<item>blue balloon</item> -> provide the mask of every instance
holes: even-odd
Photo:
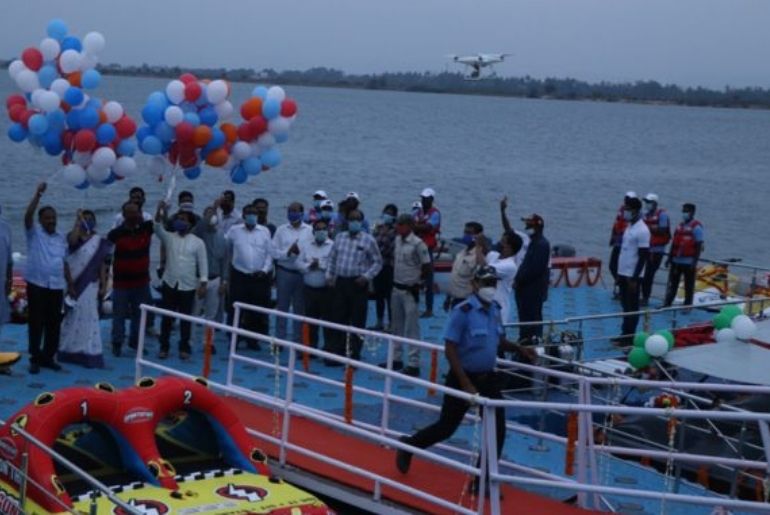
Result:
[[[52,19],[47,26],[47,35],[52,38],[58,41],[62,41],[65,37],[68,31],[66,23],[60,19]]]
[[[76,87],[69,87],[64,94],[64,101],[68,103],[71,106],[75,107],[80,105],[83,101],[84,95],[81,89]]]
[[[101,110],[102,108],[102,102],[100,99],[96,98],[88,98],[90,99],[86,102],[85,107],[93,108],[97,111]]]
[[[9,138],[13,141],[18,143],[24,141],[27,137],[28,132],[21,123],[13,123],[9,128],[7,133]]]
[[[280,132],[282,133],[278,133],[274,134],[274,138],[277,144],[278,143],[285,143],[289,138],[289,133],[287,132]]]
[[[124,139],[117,145],[116,152],[118,156],[126,156],[130,157],[134,155],[136,150],[136,145],[133,141],[128,139]]]
[[[68,128],[76,131],[81,128],[80,117],[81,111],[73,109],[67,113],[66,118],[66,123]]]
[[[83,190],[87,189],[90,185],[88,180],[86,180],[80,184],[75,186],[76,189]]]
[[[38,72],[38,79],[40,84],[42,88],[49,88],[52,83],[55,79],[59,77],[57,70],[53,65],[44,65]]]
[[[156,105],[164,109],[170,104],[164,92],[156,91],[151,93],[148,97],[147,102],[148,106],[150,104]]]
[[[264,102],[262,108],[262,112],[263,116],[269,120],[276,118],[280,115],[281,106],[279,102],[274,99],[269,99]]]
[[[258,157],[252,156],[247,158],[242,161],[241,165],[247,173],[248,175],[253,176],[258,175],[262,170],[262,162]]]
[[[82,128],[96,128],[100,121],[100,117],[98,112],[96,108],[90,107],[86,107],[80,111],[80,124]]]
[[[226,141],[226,137],[224,133],[221,129],[214,127],[211,131],[212,136],[209,142],[205,145],[203,149],[209,152],[216,149],[220,148],[224,145]]]
[[[254,88],[252,92],[252,96],[261,98],[264,101],[267,97],[268,88],[262,85],[259,85]]]
[[[186,178],[193,180],[197,179],[201,174],[201,170],[200,166],[194,166],[196,167],[185,169],[183,172]]]
[[[147,135],[142,141],[140,146],[143,152],[149,155],[157,155],[161,154],[163,146],[161,141],[156,136],[152,135]]]
[[[148,126],[142,126],[137,130],[136,135],[136,137],[140,144],[147,137],[153,134],[152,129]]]
[[[208,98],[207,100],[206,92],[205,88],[204,88],[196,101],[194,102],[196,106],[202,107],[209,103]]]
[[[96,131],[96,135],[98,143],[102,145],[106,145],[114,141],[117,135],[117,131],[113,125],[108,123],[104,123],[99,125]]]
[[[64,130],[66,123],[66,117],[65,113],[60,108],[47,114],[47,117],[49,125],[49,131],[54,130],[57,132],[61,132]]]
[[[61,42],[61,52],[64,52],[66,50],[74,50],[78,52],[82,52],[82,46],[81,42],[77,37],[73,36],[66,36]]]
[[[142,110],[142,117],[145,122],[149,125],[153,126],[160,122],[163,119],[164,111],[161,107],[156,104],[147,104]]]
[[[46,152],[47,153],[52,156],[56,156],[60,154],[63,149],[60,135],[54,132],[48,131],[43,137],[43,146]]]
[[[90,69],[85,71],[82,75],[81,80],[81,84],[84,89],[93,89],[97,88],[101,80],[101,75],[96,69]]]
[[[264,151],[260,156],[262,163],[269,168],[273,168],[279,165],[281,161],[281,156],[280,151],[276,148],[271,148]]]
[[[48,121],[45,115],[39,114],[35,114],[29,118],[28,124],[29,134],[40,136],[46,133],[48,129]]]
[[[194,103],[186,101],[183,101],[179,106],[185,114],[186,113],[195,113],[199,112],[197,107]]]
[[[248,175],[244,169],[241,165],[236,165],[231,171],[231,181],[236,184],[242,184],[246,182]]]
[[[175,137],[175,129],[168,124],[164,121],[160,121],[155,127],[154,131],[154,135],[158,137],[162,143],[170,143]]]
[[[199,126],[201,122],[199,117],[197,113],[194,113],[190,112],[185,114],[183,119],[191,124],[195,127]]]
[[[200,111],[199,111],[198,115],[202,124],[212,127],[217,123],[218,119],[218,115],[213,107],[206,107]]]
[[[115,182],[117,177],[112,170],[109,175],[108,178],[103,181],[102,180],[102,184],[109,185]]]

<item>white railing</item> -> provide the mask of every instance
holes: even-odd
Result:
[[[742,468],[763,469],[770,477],[770,413],[756,413],[739,410],[707,411],[673,408],[666,409],[595,404],[590,393],[593,386],[617,385],[641,388],[670,389],[674,391],[716,391],[770,395],[770,387],[675,382],[593,377],[506,361],[505,366],[577,382],[579,395],[577,403],[515,400],[494,400],[475,396],[370,364],[309,347],[298,343],[250,332],[236,327],[184,315],[145,305],[142,309],[140,340],[136,364],[137,378],[141,376],[143,367],[166,373],[181,375],[171,368],[143,358],[144,329],[148,312],[193,322],[232,335],[225,384],[212,383],[212,387],[283,413],[282,425],[279,437],[259,433],[259,437],[279,445],[279,463],[284,464],[289,450],[349,471],[352,466],[289,441],[291,418],[300,416],[381,445],[406,450],[433,462],[479,478],[481,492],[489,482],[492,513],[500,513],[499,490],[501,483],[551,487],[578,493],[580,506],[597,508],[612,507],[606,496],[625,496],[696,505],[706,505],[751,511],[768,511],[769,504],[716,496],[698,496],[606,486],[598,477],[598,454],[610,459],[612,454],[665,459],[671,462],[709,463]],[[672,448],[665,451],[594,444],[591,414],[619,414],[658,417],[680,420],[720,420],[739,421],[758,425],[766,460],[748,460],[678,452]],[[480,467],[471,466],[432,451],[410,447],[398,441],[399,433],[389,427],[388,406],[394,403],[428,408],[437,412],[438,407],[395,394],[391,387],[394,379],[476,403],[487,416],[481,427],[483,444],[477,449],[481,460]],[[575,442],[577,481],[567,478],[504,462],[499,465],[527,475],[501,474],[498,464],[493,426],[494,410],[498,407],[517,409],[535,409],[578,414],[578,434]],[[294,382],[300,378],[343,389],[343,382],[306,373],[297,368],[297,353],[306,353],[383,376],[385,387],[381,392],[353,385],[354,392],[370,396],[383,404],[380,423],[375,425],[355,420],[348,422],[339,417],[300,403],[293,397]],[[338,330],[365,337],[384,339],[388,346],[388,362],[392,362],[393,342],[415,345],[426,351],[443,353],[443,348],[437,345],[340,325],[236,302],[234,324],[238,323],[241,312],[247,310]],[[255,366],[273,368],[276,374],[285,374],[284,396],[277,397],[256,393],[234,384],[235,364],[240,362]],[[475,511],[370,471],[355,469],[364,477],[371,480],[374,500],[378,500],[383,486],[394,488],[435,504],[462,513],[483,513],[485,501],[482,495]],[[288,350],[288,364],[284,366],[239,354],[235,345],[239,336],[265,342]],[[564,437],[509,423],[508,430],[563,443]],[[452,451],[466,462],[473,459],[475,452],[443,444],[438,448]]]

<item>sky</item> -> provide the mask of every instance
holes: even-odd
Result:
[[[770,0],[271,0],[0,0],[0,59],[18,56],[24,48],[40,43],[49,19],[58,17],[66,20],[72,33],[81,37],[91,30],[103,32],[108,44],[100,60],[104,63],[177,65],[181,67],[240,67],[302,70],[317,66],[333,67],[349,73],[373,73],[389,71],[437,71],[459,69],[446,58],[447,54],[472,54],[480,52],[507,52],[515,54],[495,70],[500,76],[570,77],[593,82],[647,80],[713,88],[753,86],[770,87],[770,67],[765,56],[770,44]]]

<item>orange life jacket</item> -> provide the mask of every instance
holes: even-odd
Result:
[[[698,242],[696,241],[694,232],[697,227],[702,225],[698,220],[692,220],[686,223],[680,223],[677,228],[674,235],[671,252],[672,257],[696,257],[698,249]]]
[[[431,224],[431,228],[429,230],[421,232],[419,235],[429,249],[434,249],[438,243],[438,235],[440,232],[440,222],[436,227]],[[439,213],[440,217],[440,212],[436,207],[432,206],[429,210],[425,211],[421,208],[417,213],[415,217],[417,224],[429,224],[431,218],[434,213]]]
[[[650,231],[651,235],[650,246],[655,247],[665,246],[671,240],[670,227],[670,222],[665,233],[660,233],[658,224],[659,224],[660,215],[665,211],[661,209],[656,209],[653,213],[645,216],[644,220]]]

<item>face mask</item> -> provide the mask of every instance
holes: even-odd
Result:
[[[535,228],[529,227],[525,229],[525,233],[530,236],[534,236],[536,233],[536,232]]]
[[[348,228],[349,232],[354,234],[360,232],[362,228],[362,222],[357,220],[353,220],[348,222]]]
[[[315,241],[320,244],[324,243],[327,240],[328,236],[328,231],[324,230],[319,230],[314,233],[314,235]]]
[[[321,213],[321,218],[325,220],[329,220],[332,218],[333,212],[334,211],[328,210],[322,210]]]
[[[483,287],[478,290],[477,295],[483,302],[487,303],[491,303],[494,299],[495,294],[496,292],[496,288],[487,286],[488,287]]]
[[[209,225],[212,226],[216,226],[218,222],[218,218],[216,215],[212,215],[209,219]]]
[[[321,208],[320,207],[322,200],[320,199],[318,200],[314,200],[314,206],[317,210]]]
[[[381,219],[383,223],[388,225],[393,224],[394,220],[395,222],[395,218],[393,215],[386,213],[381,214]]]
[[[83,231],[87,233],[91,233],[94,230],[96,223],[90,220],[82,220],[80,226]]]
[[[289,211],[287,214],[287,218],[290,223],[296,223],[302,220],[303,218],[303,212]]]
[[[689,222],[692,218],[692,214],[688,212],[683,212],[682,215],[682,219],[684,223]]]
[[[248,214],[244,216],[244,221],[247,226],[252,227],[256,226],[257,222],[257,215],[255,214]]]
[[[464,234],[462,238],[462,243],[470,247],[474,242],[474,236],[470,234]]]
[[[185,221],[180,219],[175,219],[172,226],[175,232],[182,234],[186,233],[189,229],[190,227],[189,223]]]
[[[632,220],[632,212],[627,210],[624,210],[623,213],[623,220],[627,222]]]

